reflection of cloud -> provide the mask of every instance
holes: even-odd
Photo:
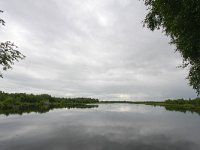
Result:
[[[48,131],[50,132],[32,136],[32,135],[24,137],[22,136],[17,139],[10,144],[5,147],[12,149],[17,145],[21,147],[21,150],[28,150],[26,149],[32,150],[41,148],[50,150],[65,149],[76,150],[80,149],[84,150],[93,149],[106,150],[104,149],[111,150],[125,150],[123,149],[130,150],[134,149],[147,150],[175,150],[179,149],[184,150],[193,150],[198,149],[197,144],[186,140],[176,139],[172,137],[162,134],[153,134],[145,136],[139,135],[137,130],[130,129],[129,127],[127,131],[125,128],[111,127],[105,128],[99,131],[98,128],[94,128],[88,133],[86,126],[77,125],[75,126],[71,126],[63,127],[54,131]],[[26,133],[29,134],[31,133]]]
[[[38,126],[30,125],[28,126],[23,126],[16,129],[16,128],[9,130],[1,131],[0,140],[0,142],[5,142],[3,141],[11,140],[25,136],[30,134],[37,133],[37,132],[39,129],[39,127]]]
[[[73,150],[79,149],[86,150],[106,150],[125,150],[123,149],[130,150],[134,149],[145,150],[175,150],[179,149],[184,150],[195,150],[200,148],[198,140],[199,134],[199,121],[198,116],[193,116],[186,119],[181,113],[163,113],[164,109],[141,105],[116,104],[108,105],[110,104],[102,105],[96,109],[87,109],[83,110],[79,109],[65,110],[67,109],[53,110],[45,114],[34,114],[11,117],[0,117],[0,144],[1,150],[13,149],[28,150],[42,149],[55,150],[59,149],[64,150],[68,149]],[[194,127],[194,121],[195,119],[195,126]]]
[[[108,111],[119,112],[123,112],[138,113],[148,113],[154,111],[151,109],[147,109],[152,106],[137,105],[133,104],[99,104],[99,107],[103,107],[101,108],[105,110],[103,111]]]

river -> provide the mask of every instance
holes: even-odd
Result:
[[[77,150],[200,150],[200,115],[196,113],[186,112],[186,113],[174,111],[169,111],[162,107],[156,107],[144,105],[124,104],[99,104],[98,107],[81,109],[76,108],[72,109],[54,109],[44,113],[37,113],[33,112],[29,113],[6,115],[0,115],[0,150]]]

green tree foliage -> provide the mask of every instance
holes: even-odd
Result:
[[[180,99],[174,100],[170,100],[170,99],[165,101],[166,104],[170,104],[181,105],[189,105],[200,106],[200,98],[194,98],[196,99],[188,100]]]
[[[5,93],[1,91],[0,92],[0,109],[5,107],[9,107],[22,106],[35,106],[48,105],[59,106],[78,105],[83,104],[83,105],[91,103],[98,103],[98,99],[88,98],[63,98],[53,97],[49,95],[45,94],[38,95],[21,93]]]
[[[5,93],[1,91],[0,92],[0,115],[3,114],[7,115],[14,114],[20,114],[34,112],[40,113],[44,113],[49,111],[53,109],[62,108],[69,108],[67,109],[76,108],[82,109],[89,108],[94,108],[99,106],[94,103],[98,103],[99,102],[98,99],[88,98],[63,98],[53,97],[49,95],[45,94],[38,95],[21,93]],[[91,105],[86,105],[89,104]]]
[[[187,79],[189,80],[189,84],[195,89],[198,95],[200,94],[200,0],[144,0],[145,4],[148,8],[148,13],[144,21],[144,26],[147,26],[150,30],[154,31],[155,29],[159,29],[161,28],[166,35],[171,37],[171,41],[170,43],[176,45],[176,51],[180,52],[183,59],[183,64],[181,67],[186,68],[184,67],[189,67],[189,73]]]
[[[5,21],[4,20],[0,18],[0,24],[5,25]],[[2,9],[1,11],[0,9],[0,13],[3,13]]]
[[[13,64],[14,64],[14,61],[19,61],[20,59],[24,59],[25,57],[24,55],[20,53],[17,49],[18,47],[13,43],[9,41],[5,41],[7,42],[0,42],[0,65],[1,65],[3,70],[11,69]],[[5,25],[5,21],[4,20],[0,18],[0,23],[1,25]],[[3,77],[1,73],[0,71],[0,77]],[[3,11],[0,10],[1,14]]]

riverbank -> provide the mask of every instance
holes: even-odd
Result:
[[[163,107],[167,110],[172,111],[187,112],[187,111],[191,112],[195,112],[199,114],[200,116],[200,98],[196,98],[194,99],[188,99],[190,100],[180,99],[173,100],[169,99],[164,101],[134,101],[136,102],[132,101],[100,101],[99,103],[105,104],[118,103],[137,104],[141,104],[154,106],[157,107],[155,106]]]
[[[170,99],[163,101],[134,101],[136,102],[132,101],[101,101],[98,103],[122,103],[137,104],[143,104],[147,105],[160,106],[167,106],[180,107],[190,109],[200,109],[200,98],[196,98],[191,100],[192,99],[187,100],[181,99],[172,100]]]
[[[75,107],[89,107],[84,105],[89,104],[98,103],[99,101],[98,99],[90,98],[76,97],[78,98],[66,98],[52,97],[51,95],[45,94],[36,95],[32,94],[20,93],[7,93],[0,91],[0,109],[12,109],[20,107],[26,107],[24,108],[33,107],[44,107],[42,106],[48,107],[52,107],[59,108],[66,107],[70,108]]]
[[[0,91],[0,115],[2,110],[2,113],[6,111],[7,113],[12,112],[10,113],[20,112],[20,110],[22,110],[26,112],[29,112],[37,110],[39,112],[48,111],[55,108],[89,108],[94,106],[97,107],[97,104],[107,104],[118,103],[137,104],[142,104],[156,106],[165,107],[166,110],[170,110],[186,112],[187,111],[200,113],[200,98],[186,100],[182,99],[173,100],[157,101],[99,101],[98,99],[90,98],[65,98],[53,97],[47,94],[42,94],[38,95],[22,93],[7,93]],[[94,104],[92,105],[86,105],[88,104]]]

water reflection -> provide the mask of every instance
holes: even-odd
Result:
[[[44,105],[36,106],[38,105],[21,106],[17,106],[10,108],[6,108],[1,107],[0,110],[0,115],[4,115],[8,116],[10,115],[17,114],[21,115],[25,113],[29,113],[33,112],[38,113],[46,113],[50,111],[50,110],[57,109],[65,108],[70,109],[76,108],[81,109],[98,108],[98,106],[102,104],[96,104],[88,105],[82,104],[84,105],[70,105],[66,106],[62,105]],[[107,107],[112,107],[112,109],[107,109],[107,111],[122,112],[127,112],[131,111],[143,113],[146,113],[150,111],[150,109],[142,109],[143,107],[143,105],[136,105],[137,107],[133,110],[132,109],[128,104],[119,106],[121,105],[110,104],[106,104]],[[170,111],[186,113],[188,112],[195,113],[199,115],[200,115],[200,110],[198,109],[189,109],[181,107],[173,106],[161,106],[153,105],[151,106],[158,107],[163,107],[166,109],[164,110]],[[131,105],[135,105],[136,104],[129,104]],[[153,111],[152,109],[151,111]]]
[[[149,106],[159,107],[163,107],[166,109],[164,110],[170,111],[179,112],[186,113],[191,112],[189,113],[194,113],[200,115],[200,109],[194,109],[186,108],[179,106],[175,106],[171,105],[173,106],[168,105],[164,106],[160,105],[162,106],[156,105],[151,105]]]
[[[33,112],[38,113],[46,113],[50,111],[50,110],[57,109],[65,108],[70,109],[74,108],[85,109],[98,107],[98,105],[87,105],[83,104],[85,105],[71,105],[63,106],[65,105],[60,106],[52,105],[42,105],[38,106],[33,105],[25,106],[13,106],[12,108],[8,108],[4,107],[6,108],[1,107],[0,110],[0,115],[2,114],[8,116],[8,115],[17,114],[21,115],[25,113],[29,113]]]
[[[185,113],[189,112],[198,114],[199,116],[200,114],[200,110],[198,109],[190,109],[178,107],[169,106],[165,106],[165,109],[169,111],[175,111]]]
[[[28,115],[17,116],[19,115],[0,116],[0,150],[11,150],[15,149],[24,150],[33,150],[37,149],[52,150],[131,150],[135,149],[142,150],[195,150],[200,149],[200,132],[199,128],[200,124],[200,118],[198,115],[187,113],[186,114],[167,111],[162,107],[154,107],[143,105],[115,104],[109,105],[100,104],[98,108],[90,109],[56,109],[47,113],[39,114],[31,113]]]

